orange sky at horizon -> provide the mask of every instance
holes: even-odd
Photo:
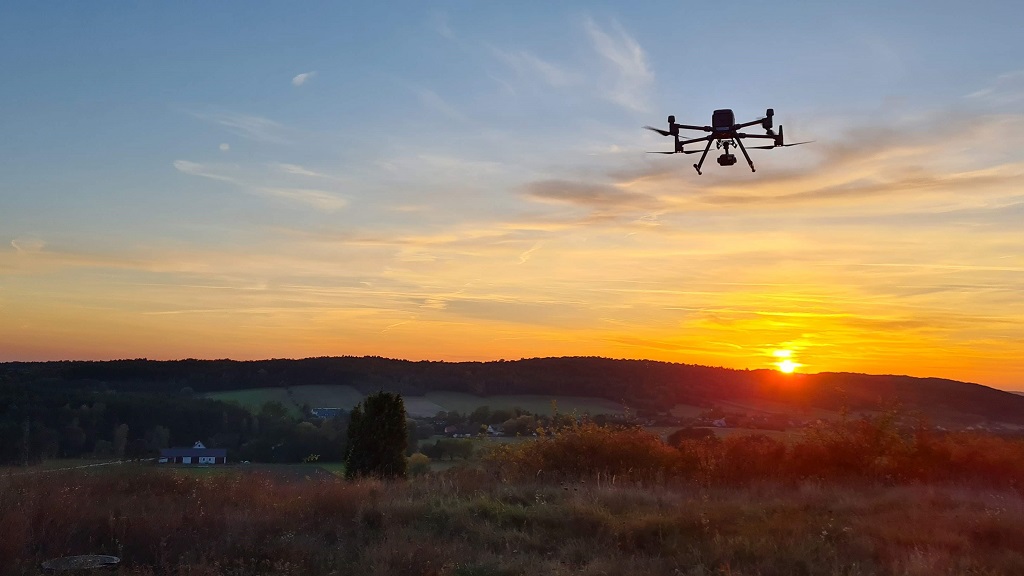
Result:
[[[589,231],[549,235],[543,240],[514,240],[501,231],[491,240],[475,230],[425,242],[409,255],[409,243],[396,239],[395,246],[310,240],[270,257],[252,258],[243,253],[226,253],[85,255],[60,247],[0,254],[0,269],[8,270],[0,296],[18,294],[19,305],[3,307],[6,328],[0,335],[0,360],[233,358],[250,359],[373,355],[414,360],[478,361],[555,356],[596,356],[647,359],[745,369],[776,368],[779,350],[789,350],[800,372],[855,372],[949,378],[1013,390],[1023,389],[1018,327],[1005,312],[993,314],[993,306],[1020,306],[1010,288],[998,289],[1007,261],[999,253],[970,268],[944,262],[964,261],[974,248],[930,234],[919,242],[903,242],[933,263],[917,264],[870,247],[849,248],[843,232],[760,232],[760,242],[738,230],[665,232],[666,224],[626,222]],[[348,267],[333,270],[325,261],[337,258],[362,273],[354,279]],[[921,289],[948,284],[955,290]],[[974,301],[979,290],[988,298]]]
[[[744,369],[776,369],[787,358],[799,372],[851,372],[947,378],[1024,391],[1024,43],[1017,4],[930,9],[914,3],[701,4],[668,2],[640,11],[630,5],[473,3],[458,8],[430,3],[315,3],[299,11],[286,4],[226,2],[184,8],[173,2],[108,9],[77,2],[70,17],[36,2],[0,5],[8,78],[0,98],[0,361],[80,359],[287,358],[371,355],[414,360],[487,360],[574,356],[646,359]],[[749,151],[755,165],[720,166],[712,149],[699,176],[692,156],[647,154],[672,150],[673,141],[661,135],[669,115],[701,127],[726,106],[763,137],[757,119],[772,107],[775,126],[797,147]],[[775,35],[740,33],[723,42],[721,30],[749,30],[754,16]],[[692,57],[712,45],[715,58]]]

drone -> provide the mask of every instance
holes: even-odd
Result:
[[[733,109],[720,109],[713,112],[711,126],[701,126],[677,124],[674,116],[668,116],[669,131],[647,126],[643,127],[665,136],[674,136],[675,148],[672,152],[650,152],[662,154],[674,154],[678,153],[691,154],[702,152],[698,149],[684,150],[684,145],[700,142],[707,142],[699,161],[693,165],[700,176],[701,168],[713,142],[717,149],[725,149],[717,159],[719,166],[731,166],[736,164],[737,160],[735,155],[729,152],[731,146],[736,146],[741,150],[752,172],[757,172],[742,140],[748,138],[773,140],[773,146],[750,146],[751,149],[769,149],[793,146],[809,143],[809,141],[786,144],[784,140],[783,127],[779,126],[777,135],[772,129],[774,112],[773,108],[767,108],[765,117],[748,122],[736,124]],[[698,138],[680,140],[679,130],[707,131],[711,134]],[[765,135],[743,133],[739,130],[759,124],[766,130]]]

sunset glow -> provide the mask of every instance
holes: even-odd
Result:
[[[798,365],[792,361],[788,359],[776,363],[780,372],[787,373],[793,373],[796,369]]]
[[[60,18],[32,2],[0,7],[8,78],[0,102],[0,360],[234,358],[376,355],[417,360],[487,360],[570,355],[633,358],[788,372],[842,371],[944,377],[1024,390],[1024,196],[1024,82],[1020,6],[1007,4],[1002,17],[886,4],[845,13],[840,5],[774,6],[764,28],[785,41],[765,44],[761,34],[721,35],[720,30],[750,30],[749,6],[662,3],[648,11],[560,2],[535,11],[494,3],[456,11],[431,3],[352,7],[327,3],[293,11],[286,4],[246,5],[246,26],[237,25],[239,3],[121,6],[117,19],[89,3],[76,4],[74,17]],[[789,141],[815,140],[807,146],[750,152],[758,168],[717,166],[712,153],[699,177],[691,156],[650,154],[672,144],[642,125],[664,126],[667,114],[701,126],[722,106],[735,109],[738,121],[759,118],[771,106]],[[695,58],[692,46],[716,46],[715,59]]]

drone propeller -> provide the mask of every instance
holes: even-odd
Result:
[[[648,151],[645,153],[662,154],[674,154],[678,152],[666,151]]]
[[[644,128],[658,133],[664,136],[668,136],[672,135],[671,132],[664,130],[659,129],[651,126],[644,126]]]
[[[802,142],[784,144],[776,146],[747,146],[748,149],[773,149],[779,147],[787,147],[805,144],[814,142],[816,141],[804,141]]]
[[[689,154],[693,154],[702,152],[702,150],[684,150],[680,151],[649,151],[646,153],[665,154],[673,154],[680,153]]]

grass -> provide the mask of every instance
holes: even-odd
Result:
[[[778,441],[789,443],[797,441],[804,436],[806,430],[800,429],[796,429],[785,431],[755,429],[751,428],[716,428],[712,428],[717,438],[726,438],[738,436],[763,435]]]
[[[56,459],[46,460],[26,466],[14,465],[8,465],[0,466],[0,474],[29,472],[48,471],[87,466],[112,462],[117,460],[113,458],[102,458],[98,459],[86,458],[69,458],[67,459]]]
[[[559,410],[564,413],[623,414],[623,405],[600,398],[538,395],[503,395],[483,397],[457,392],[430,392],[423,396],[403,396],[408,415],[416,417],[430,417],[441,411],[458,411],[466,414],[482,406],[488,406],[492,410],[518,407],[536,414],[551,414],[553,400],[557,401]],[[281,402],[293,416],[300,416],[300,406],[307,404],[311,407],[335,407],[349,410],[365,398],[356,388],[345,385],[301,385],[288,388],[257,388],[210,393],[205,396],[215,399],[236,403],[255,413],[268,401]]]
[[[825,485],[813,482],[791,487],[762,484],[727,489],[669,485],[644,489],[631,485],[576,483],[562,486],[529,482],[504,485],[487,473],[456,469],[408,482],[345,482],[329,475],[304,481],[236,467],[214,477],[182,474],[152,467],[133,467],[115,475],[75,471],[39,479],[0,477],[0,573],[37,575],[41,560],[80,553],[113,554],[124,559],[118,572],[125,575],[184,574],[332,574],[466,576],[653,574],[786,576],[796,574],[929,576],[951,574],[1024,574],[1024,500],[1018,492],[956,486]]]
[[[483,397],[465,393],[440,391],[426,393],[425,398],[449,411],[454,410],[464,413],[468,413],[482,406],[488,406],[491,410],[502,409],[508,410],[518,407],[538,415],[552,415],[552,400],[557,401],[558,410],[563,413],[613,414],[623,414],[623,404],[600,398],[588,397],[539,395],[499,395]]]
[[[274,401],[282,403],[293,416],[301,416],[300,408],[304,403],[312,407],[334,407],[350,409],[363,400],[364,396],[351,386],[343,385],[302,385],[293,387],[257,388],[210,393],[206,396],[215,399],[236,403],[255,413],[267,402]]]
[[[529,442],[495,443],[477,460],[401,482],[344,481],[321,465],[240,465],[203,469],[132,464],[0,477],[0,574],[35,575],[42,560],[76,554],[111,554],[123,558],[120,575],[381,574],[444,576],[610,574],[919,576],[1024,574],[1024,445],[1019,441],[979,434],[933,434],[923,428],[903,435],[889,418],[826,424],[792,445],[760,435],[686,441],[674,448],[643,430],[604,428],[588,423],[567,426]]]
[[[248,389],[209,393],[204,396],[217,400],[238,404],[253,413],[257,413],[266,402],[279,402],[287,409],[292,416],[301,416],[299,408],[288,395],[285,388],[256,388]]]

